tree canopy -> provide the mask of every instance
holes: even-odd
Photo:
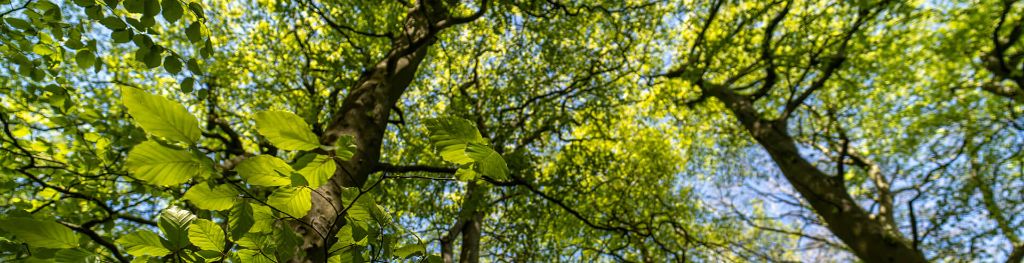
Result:
[[[1024,3],[1017,0],[859,1],[439,0],[352,1],[348,0],[251,1],[135,0],[0,0],[0,262],[688,262],[804,261],[923,262],[1024,262]]]

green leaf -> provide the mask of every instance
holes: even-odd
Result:
[[[360,245],[356,244],[338,245],[342,243],[340,241],[333,246],[332,247],[331,251],[333,256],[329,258],[328,263],[357,263],[366,262],[362,255],[362,250],[364,250],[365,244]],[[363,242],[367,241],[364,238]]]
[[[353,246],[365,246],[368,244],[367,235],[367,231],[363,228],[364,224],[348,223],[340,228],[336,235],[337,241],[332,246],[330,250],[333,251],[340,251]]]
[[[455,179],[456,178],[460,181],[467,182],[472,181],[477,179],[479,174],[474,171],[475,170],[464,168],[460,168],[456,171],[455,175]]]
[[[188,69],[196,74],[202,75],[202,69],[196,59],[189,59],[187,63],[186,64]]]
[[[137,230],[139,231],[134,231],[116,240],[116,243],[119,244],[125,248],[128,254],[138,257],[145,256],[150,256],[161,257],[171,253],[171,251],[164,247],[159,236],[154,232],[147,230]]]
[[[374,220],[373,210],[376,209],[376,204],[373,197],[369,193],[365,193],[361,196],[358,195],[358,188],[348,188],[343,189],[342,200],[345,205],[352,204],[351,207],[347,207],[347,219],[366,222]],[[359,199],[356,199],[357,195]]]
[[[254,223],[249,232],[261,233],[265,233],[269,232],[273,230],[273,226],[276,219],[272,211],[269,207],[257,204],[253,204],[252,206]]]
[[[155,45],[150,48],[150,52],[146,54],[143,60],[147,68],[152,69],[160,66],[163,58],[162,54],[163,48],[157,45]]]
[[[184,198],[192,203],[197,207],[201,209],[221,211],[231,209],[238,197],[239,193],[228,184],[223,184],[212,188],[206,184],[198,184],[189,189],[184,195]]]
[[[228,219],[228,225],[231,235],[232,240],[237,240],[250,231],[254,225],[255,221],[254,217],[254,213],[252,205],[245,201],[241,201],[236,203],[229,212]]]
[[[133,32],[129,29],[124,29],[126,30],[117,30],[112,32],[111,34],[111,38],[114,43],[128,43],[126,42],[132,41],[131,40],[133,36]]]
[[[444,117],[426,120],[426,126],[430,134],[429,138],[440,153],[443,159],[447,161],[459,164],[464,164],[474,161],[465,152],[466,144],[473,142],[481,143],[485,142],[476,127],[469,121],[464,119],[453,117]]]
[[[466,149],[466,155],[473,159],[477,163],[480,174],[496,179],[503,180],[508,178],[509,171],[506,163],[499,153],[485,145],[477,143],[469,143]]]
[[[74,0],[73,2],[77,5],[83,7],[88,7],[93,6],[97,3],[93,0]]]
[[[288,185],[290,181],[289,177],[294,170],[283,159],[268,155],[258,155],[260,156],[249,157],[244,160],[235,168],[239,175],[250,184],[262,186],[281,186]]]
[[[311,192],[310,188],[304,187],[282,187],[273,192],[268,198],[267,204],[295,218],[301,218],[305,216],[311,208]]]
[[[161,96],[153,95],[134,88],[126,87],[122,89],[122,102],[127,108],[129,113],[142,128],[152,135],[160,136],[172,140],[193,144],[200,139],[201,133],[197,119],[192,115],[180,104],[172,101]]]
[[[50,221],[42,221],[29,218],[23,218],[14,217],[0,220],[0,228],[14,235],[19,240],[23,241],[32,247],[47,248],[74,248],[79,246],[78,239],[74,232],[69,228],[56,222]]]
[[[127,25],[120,17],[116,16],[107,16],[109,17],[105,17],[99,21],[100,23],[109,29],[114,31],[126,29]]]
[[[201,5],[197,2],[190,2],[188,6],[190,10],[195,15],[200,19],[205,19],[205,14],[202,5]]]
[[[169,22],[173,23],[182,17],[183,13],[184,13],[184,9],[179,0],[164,0],[161,2],[162,8],[162,14],[165,20],[169,21]]]
[[[341,160],[346,161],[353,157],[357,147],[354,142],[354,137],[347,135],[339,137],[335,145],[336,149],[335,152],[335,156]]]
[[[162,212],[159,219],[158,224],[159,227],[163,233],[166,241],[165,247],[170,248],[173,252],[183,248],[189,245],[189,229],[192,221],[196,219],[196,217],[188,211],[172,206]]]
[[[144,3],[144,8],[143,13],[144,17],[153,17],[161,13],[161,7],[160,0],[145,0]]]
[[[210,163],[184,150],[173,149],[152,141],[145,141],[135,146],[129,153],[124,167],[137,178],[152,184],[163,186],[181,184],[196,176],[205,177],[211,170]]]
[[[94,53],[88,49],[84,49],[77,52],[75,58],[78,67],[82,69],[87,69],[93,67],[96,61],[96,57]]]
[[[164,57],[164,63],[163,61],[164,68],[168,73],[172,74],[176,74],[180,72],[182,68],[182,64],[178,57],[173,55],[172,55]]]
[[[17,18],[11,17],[9,17],[4,19],[7,23],[7,24],[21,30],[30,30],[34,29],[34,28],[31,23],[25,20]]]
[[[205,36],[205,26],[201,22],[197,21],[190,24],[186,29],[186,35],[189,40],[193,43],[198,43],[204,40]]]
[[[125,0],[123,3],[124,7],[127,11],[131,13],[140,14],[144,13],[145,9],[145,0]]]
[[[223,251],[225,244],[225,237],[224,230],[214,222],[204,219],[199,219],[192,222],[192,226],[189,228],[188,233],[189,240],[198,247],[203,250],[218,251]]]
[[[32,51],[37,54],[43,56],[51,55],[52,54],[56,52],[47,45],[43,44],[36,44],[32,46]]]
[[[255,114],[256,128],[258,132],[269,140],[276,147],[283,150],[311,150],[320,146],[318,139],[309,126],[302,118],[292,113],[283,111],[263,111]]]
[[[403,246],[399,248],[394,251],[394,255],[401,259],[406,259],[412,256],[419,255],[424,255],[426,252],[426,247],[422,244],[417,243],[415,244],[410,244]]]
[[[193,87],[195,81],[193,77],[187,77],[182,80],[180,84],[180,88],[183,93],[189,93],[193,91]]]
[[[307,165],[298,171],[303,176],[310,187],[315,189],[326,183],[334,174],[336,169],[336,163],[331,157],[324,155],[316,155],[314,159],[309,162]]]
[[[271,257],[275,255],[267,255],[262,252],[258,250],[246,249],[242,249],[237,252],[238,259],[239,257],[240,262],[245,263],[276,263],[276,260]]]
[[[100,262],[98,255],[91,252],[85,251],[81,249],[62,249],[58,251],[54,254],[54,262],[59,263],[89,263]]]

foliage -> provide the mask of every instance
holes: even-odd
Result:
[[[396,261],[432,262],[669,261],[1021,261],[1024,257],[1024,156],[1024,4],[1017,1],[636,1],[366,1],[0,0],[0,262],[335,262]]]

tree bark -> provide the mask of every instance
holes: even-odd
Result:
[[[290,262],[327,262],[329,248],[337,231],[341,227],[339,214],[346,204],[340,200],[343,187],[362,187],[379,162],[382,142],[392,107],[397,102],[413,80],[418,67],[427,55],[428,48],[435,42],[435,36],[440,30],[456,24],[468,22],[482,15],[483,9],[470,19],[450,17],[444,3],[439,0],[417,0],[414,7],[410,8],[401,33],[393,39],[391,49],[385,57],[366,71],[362,78],[353,86],[332,118],[320,139],[322,145],[331,145],[340,137],[345,135],[352,136],[357,147],[353,157],[347,161],[338,161],[338,169],[328,183],[315,190],[312,196],[312,208],[307,216],[302,219],[304,223],[296,222],[292,224],[292,229],[304,239],[299,249],[305,252],[297,254]]]
[[[1006,261],[1008,263],[1024,263],[1024,243],[1020,243],[1022,244],[1014,244],[1014,246],[1011,252]]]
[[[462,234],[462,240],[459,258],[459,262],[467,263],[465,262],[474,263],[479,262],[480,240],[482,232],[481,229],[484,212],[480,205],[485,201],[486,193],[486,189],[482,188],[478,182],[474,181],[468,183],[466,191],[457,220],[446,235],[441,238],[442,262],[447,263],[452,263],[454,259],[454,242],[458,235]]]
[[[922,253],[913,248],[911,244],[904,239],[898,231],[866,211],[851,197],[841,182],[830,177],[801,156],[793,138],[788,135],[785,120],[769,120],[762,118],[754,107],[750,98],[733,92],[726,87],[718,86],[703,89],[707,95],[717,98],[726,105],[755,139],[770,155],[785,177],[826,223],[829,230],[847,245],[855,255],[866,262],[927,262]]]

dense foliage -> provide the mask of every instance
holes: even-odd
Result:
[[[0,261],[7,262],[506,262],[705,261],[1024,262],[1024,4],[1015,0],[890,1],[886,0],[832,1],[652,1],[406,0],[384,1],[0,0]]]

